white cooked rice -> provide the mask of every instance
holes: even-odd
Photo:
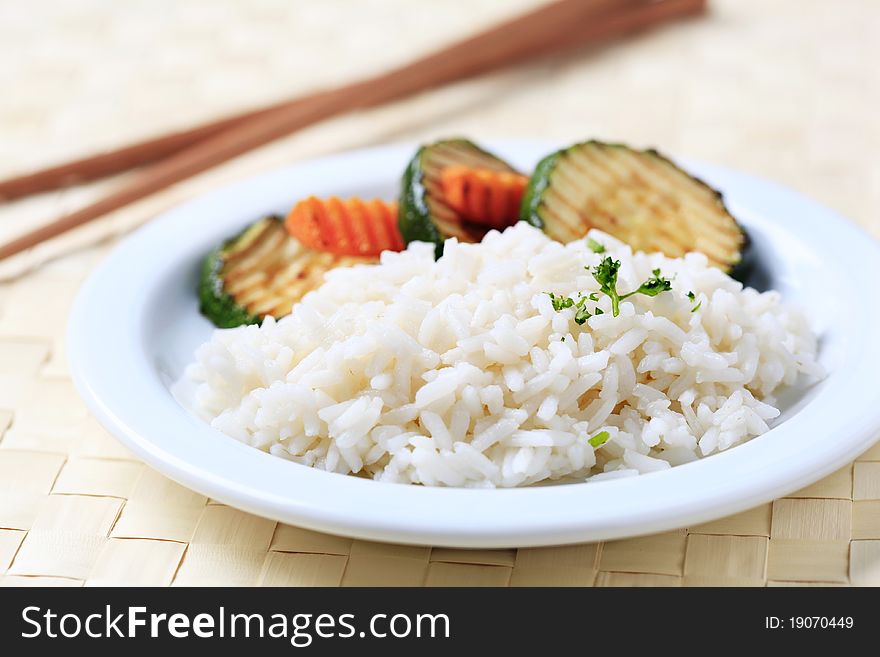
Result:
[[[639,252],[596,230],[590,236],[607,246],[607,255],[594,254],[582,239],[563,246],[523,222],[500,233],[491,231],[480,244],[446,243],[444,257],[434,262],[434,245],[415,243],[402,253],[384,252],[380,264],[331,270],[323,286],[307,295],[284,320],[216,332],[198,351],[184,378],[193,390],[192,407],[217,429],[245,443],[296,462],[338,473],[359,473],[383,481],[447,486],[512,487],[565,477],[607,477],[658,471],[730,448],[768,430],[768,422],[779,416],[772,394],[779,386],[793,384],[799,375],[823,376],[816,359],[816,339],[800,312],[781,303],[776,292],[757,293],[709,266],[704,256],[693,252],[678,260]],[[638,294],[621,303],[619,317],[612,316],[609,297],[601,295],[598,304],[605,312],[578,326],[572,309],[555,312],[546,291],[574,297],[599,290],[589,270],[606,255],[621,260],[618,291],[633,290],[657,268],[673,281],[673,290],[652,298]],[[605,430],[611,438],[596,450],[587,440]]]

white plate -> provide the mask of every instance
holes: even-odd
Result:
[[[269,173],[218,191],[166,213],[122,242],[93,274],[80,293],[70,320],[68,343],[72,373],[78,389],[100,421],[131,450],[165,475],[210,497],[257,514],[307,528],[368,539],[430,545],[473,547],[533,546],[617,538],[686,526],[737,512],[801,488],[851,461],[873,443],[880,425],[877,373],[880,369],[880,308],[876,291],[880,276],[880,249],[872,239],[835,213],[776,185],[732,171],[693,162],[685,166],[725,192],[731,210],[750,231],[771,284],[788,300],[805,304],[821,336],[820,358],[831,374],[817,386],[790,396],[781,422],[765,435],[718,455],[664,471],[621,480],[504,490],[449,489],[389,484],[316,470],[273,457],[222,435],[181,408],[168,390],[213,328],[198,312],[195,289],[200,258],[213,246],[265,212],[285,212],[300,196],[328,194],[395,197],[401,172],[415,148],[409,145],[394,145],[338,155]],[[489,144],[499,154],[526,171],[554,146],[533,141]]]

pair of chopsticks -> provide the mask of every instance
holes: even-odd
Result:
[[[251,150],[320,121],[348,111],[372,107],[442,85],[493,71],[537,56],[612,39],[670,19],[696,14],[704,10],[705,0],[558,0],[385,73],[329,90],[267,107],[4,181],[0,181],[0,200],[10,200],[76,183],[86,182],[137,167],[144,167],[137,177],[102,199],[21,236],[0,247],[0,261]]]

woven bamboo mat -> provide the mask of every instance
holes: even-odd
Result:
[[[4,585],[505,585],[664,586],[693,585],[880,585],[880,445],[833,475],[787,498],[706,525],[630,540],[555,548],[469,551],[366,543],[281,525],[213,502],[162,477],[130,455],[91,418],[72,387],[64,356],[63,333],[72,298],[82,281],[119,235],[176,202],[240,177],[311,155],[383,141],[462,133],[479,137],[532,136],[566,139],[595,135],[657,145],[675,153],[713,160],[777,179],[837,208],[879,235],[880,128],[874,111],[880,103],[880,42],[872,32],[880,19],[880,5],[870,0],[841,2],[715,0],[711,16],[633,39],[600,52],[557,60],[431,93],[384,109],[338,119],[254,153],[114,215],[53,246],[6,265],[0,289],[0,582]],[[466,16],[458,3],[394,0],[289,4],[280,0],[105,3],[105,1],[0,3],[0,83],[11,91],[0,105],[0,176],[380,68],[535,1],[469,0]],[[0,239],[92,197],[115,183],[111,181],[85,189],[72,189],[0,208]]]

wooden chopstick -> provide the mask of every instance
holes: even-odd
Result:
[[[323,90],[310,95],[215,120],[193,127],[137,142],[112,150],[69,161],[40,170],[20,175],[0,181],[0,202],[5,202],[73,185],[83,184],[161,160],[202,141],[231,129],[275,112],[288,110],[298,105],[308,104],[328,92]]]
[[[47,240],[225,161],[316,122],[352,109],[379,104],[447,83],[484,73],[537,55],[620,36],[670,18],[699,13],[705,6],[704,0],[558,0],[384,74],[312,96],[306,101],[294,102],[228,128],[148,167],[132,182],[97,202],[59,218],[0,247],[0,260]]]
[[[319,92],[309,96],[284,101],[271,106],[212,121],[206,124],[128,145],[121,148],[56,165],[36,172],[31,172],[0,181],[0,201],[8,201],[74,184],[81,184],[157,161],[216,135],[277,111],[288,111],[299,105],[315,102],[315,97],[327,92]],[[624,8],[628,5],[643,4],[649,0],[613,0],[607,3],[585,0],[584,4],[598,13],[614,5]]]
[[[0,181],[0,201],[8,201],[76,184],[81,184],[112,175],[146,164],[154,162],[224,131],[269,113],[276,108],[267,108],[225,118],[195,127],[132,144],[110,151],[86,157]]]

